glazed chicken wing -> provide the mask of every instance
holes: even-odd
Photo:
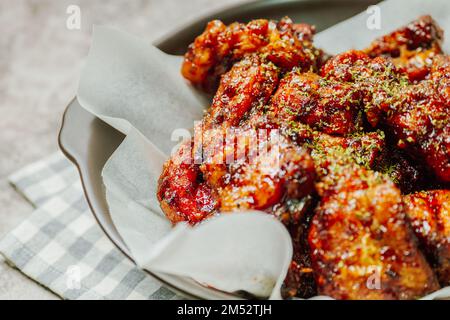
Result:
[[[263,56],[269,61],[282,68],[290,69],[294,67],[299,67],[305,70],[316,67],[321,56],[321,52],[312,46],[313,27],[305,24],[295,24],[287,17],[278,22],[261,19],[252,21],[247,24],[233,23],[228,26],[217,20],[209,22],[204,32],[190,45],[182,67],[182,75],[193,84],[207,90],[214,88],[218,78],[230,68],[233,64],[249,54],[259,54]]]
[[[383,175],[356,164],[358,149],[334,144],[319,139],[312,153],[316,166],[323,169],[318,172],[320,179],[317,189],[321,198],[310,228],[309,237],[313,266],[316,276],[318,292],[339,299],[407,299],[416,298],[439,288],[436,278],[417,246],[416,240],[405,217],[400,192],[390,180]]]
[[[194,142],[186,141],[179,149],[164,165],[162,173],[159,179],[157,196],[161,207],[166,216],[173,224],[184,221],[187,221],[192,224],[198,223],[215,212],[218,207],[217,199],[213,189],[203,180],[200,170],[199,165],[195,164],[193,153]]]
[[[371,57],[382,56],[391,57],[395,65],[407,73],[411,81],[423,80],[428,73],[433,58],[437,55],[442,53],[441,45],[443,40],[443,31],[430,16],[422,16],[408,25],[374,41],[365,51]]]
[[[203,163],[199,165],[203,179],[216,191],[219,205],[218,209],[222,212],[251,209],[266,210],[273,213],[284,202],[290,199],[300,199],[312,193],[315,175],[313,162],[308,153],[305,149],[293,143],[275,131],[245,127],[210,130],[203,131]]]
[[[391,134],[398,148],[406,151],[411,157],[423,162],[435,176],[439,180],[446,183],[450,181],[450,117],[448,116],[450,96],[448,92],[450,65],[447,58],[435,57],[429,78],[416,84],[411,84],[400,71],[386,59],[379,57],[372,59],[362,52],[351,51],[332,58],[321,70],[322,74],[329,79],[352,83],[355,89],[360,91],[363,96],[366,118],[372,126],[384,129]]]
[[[450,107],[450,61],[448,57],[435,57],[430,73],[430,78],[413,85],[404,88],[398,96],[393,98],[393,105],[386,118],[386,122],[396,138],[398,147],[416,158],[422,159],[440,181],[445,182],[450,182],[450,119],[449,115]]]
[[[299,70],[295,70],[290,72],[282,79],[278,88],[272,99],[273,112],[285,122],[294,121],[306,124],[313,128],[325,133],[333,135],[346,135],[362,129],[361,106],[361,94],[350,85],[341,82],[333,81],[327,81],[318,75],[311,72],[303,73]]]
[[[266,61],[257,55],[251,55],[244,58],[233,66],[230,71],[223,75],[211,106],[206,115],[203,121],[205,126],[209,128],[220,125],[229,127],[232,126],[238,126],[243,118],[254,108],[258,106],[263,105],[270,99],[278,84],[279,80],[279,69],[272,63]]]
[[[424,251],[435,270],[442,286],[446,286],[450,285],[450,190],[433,190],[419,192],[405,196],[404,201],[407,214],[411,222],[414,232],[419,239]]]
[[[394,136],[398,147],[404,150],[414,158],[418,159],[423,161],[439,180],[446,183],[450,182],[450,128],[449,105],[444,103],[441,99],[434,99],[435,91],[428,85],[419,84],[409,90],[401,97],[397,106],[387,115],[386,122]]]
[[[342,172],[343,178],[351,180],[352,188],[348,190],[344,189],[331,196],[323,198],[316,211],[309,234],[309,242],[311,247],[313,266],[316,273],[318,292],[339,299],[412,299],[420,297],[439,288],[437,280],[418,247],[404,215],[400,193],[393,183],[374,172],[361,168],[341,168],[352,172]]]

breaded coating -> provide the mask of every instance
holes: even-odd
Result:
[[[405,217],[400,192],[391,181],[380,174],[363,168],[349,166],[340,168],[342,177],[347,183],[341,181],[342,187],[339,191],[335,189],[331,195],[322,198],[312,222],[309,234],[312,258],[319,293],[338,299],[413,299],[421,297],[440,288],[435,275],[417,246],[416,240]]]
[[[429,72],[429,68],[435,56],[442,53],[443,31],[430,16],[422,16],[417,19],[406,26],[397,30],[374,41],[365,51],[371,57],[383,56],[392,58],[395,66],[401,69],[407,73],[411,81],[423,80]]]
[[[282,79],[278,88],[272,99],[273,112],[277,115],[278,118],[284,117],[284,122],[294,121],[304,123],[315,129],[328,134],[343,136],[362,129],[362,95],[350,85],[345,83],[334,81],[327,81],[313,72],[303,73],[298,70],[295,70],[290,72]]]
[[[174,224],[179,222],[186,221],[192,224],[198,223],[215,212],[218,207],[218,203],[214,191],[202,178],[199,165],[194,163],[193,150],[194,144],[190,141],[186,141],[179,149],[164,165],[162,173],[159,179],[157,195],[161,208],[169,220]]]
[[[265,104],[270,98],[278,85],[279,79],[279,70],[272,62],[267,62],[256,55],[252,55],[244,58],[233,66],[221,79],[220,84],[214,98],[211,106],[204,118],[204,126],[211,127],[224,124],[229,127],[232,126],[238,126],[244,116],[255,107]]]
[[[450,103],[449,84],[450,64],[447,57],[436,57],[430,72],[430,79],[423,80],[416,84],[412,84],[386,59],[379,57],[372,59],[362,52],[350,51],[332,58],[321,70],[322,75],[329,79],[353,83],[355,89],[360,91],[363,96],[367,121],[374,127],[385,129],[395,141],[397,147],[408,153],[411,157],[420,161],[435,175],[438,180],[445,183],[450,182],[450,120],[449,113]]]
[[[313,185],[315,177],[314,164],[306,149],[291,142],[286,138],[277,134],[273,136],[268,131],[268,136],[257,135],[257,131],[252,131],[253,128],[241,128],[234,131],[207,130],[203,132],[204,154],[204,162],[199,166],[203,178],[210,186],[214,188],[218,197],[219,207],[220,212],[251,209],[266,210],[273,212],[282,203],[290,199],[300,199],[312,193],[314,189]],[[225,144],[227,138],[230,142]]]
[[[209,22],[205,30],[188,48],[182,68],[182,75],[193,84],[207,90],[214,88],[220,75],[226,72],[236,62],[248,55],[257,53],[280,68],[289,69],[296,67],[306,70],[317,67],[322,55],[321,51],[316,49],[312,45],[312,37],[315,31],[313,27],[305,24],[295,24],[288,18],[283,18],[279,23],[263,19],[255,20],[245,24],[235,22],[227,26],[220,21],[216,20]]]

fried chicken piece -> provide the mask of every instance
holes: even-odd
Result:
[[[212,189],[202,178],[199,166],[195,163],[193,155],[193,142],[188,141],[183,143],[177,152],[164,164],[163,171],[159,179],[157,195],[161,208],[169,220],[174,224],[183,221],[187,221],[192,224],[198,223],[215,212],[218,207],[218,203],[217,198]]]
[[[433,190],[419,192],[405,196],[403,199],[406,208],[406,212],[411,222],[413,229],[421,244],[424,251],[435,271],[442,287],[450,285],[450,190]]]
[[[214,88],[218,78],[230,68],[233,64],[247,55],[256,53],[262,55],[269,61],[282,68],[290,69],[297,66],[305,70],[315,67],[320,59],[322,53],[312,46],[312,37],[314,33],[314,27],[304,24],[295,24],[288,18],[284,18],[278,22],[261,19],[252,21],[247,24],[233,23],[228,26],[217,20],[209,22],[205,30],[188,48],[182,68],[182,75],[193,84],[209,91]]]
[[[430,66],[434,57],[442,52],[443,31],[430,16],[423,16],[410,23],[406,26],[397,30],[374,41],[365,51],[371,57],[384,56],[391,57],[395,65],[407,73],[411,81],[423,80],[429,72]]]
[[[397,145],[412,156],[423,160],[441,182],[450,182],[450,119],[449,115],[450,109],[450,58],[446,56],[440,56],[435,58],[431,69],[430,78],[419,83],[405,88],[394,100],[392,111],[387,114],[386,122],[397,139]]]
[[[223,124],[227,126],[238,126],[243,117],[256,106],[262,105],[267,102],[278,85],[279,70],[272,62],[267,62],[257,55],[252,55],[244,58],[233,66],[230,71],[223,75],[211,106],[206,115],[203,121],[206,127],[211,127]]]
[[[416,240],[405,217],[400,192],[391,181],[380,174],[354,165],[335,168],[340,176],[339,186],[332,185],[333,192],[326,192],[316,210],[309,233],[309,241],[319,294],[328,295],[337,299],[414,299],[438,289],[439,285],[431,269],[416,244]]]
[[[300,199],[312,193],[315,176],[313,162],[306,149],[291,142],[275,130],[258,129],[245,125],[238,128],[219,127],[214,130],[203,130],[202,148],[203,156],[203,161],[200,167],[203,179],[217,192],[219,204],[218,210],[222,212],[251,209],[264,210],[274,213],[281,203],[290,199]]]
[[[392,112],[388,113],[386,123],[395,137],[399,148],[404,150],[414,158],[422,160],[440,181],[450,183],[450,119],[448,115],[450,109],[448,105],[439,100],[433,98],[434,93],[425,84],[419,84],[401,97],[401,101]]]
[[[318,293],[341,299],[409,299],[419,297],[438,288],[438,284],[431,269],[417,247],[416,240],[405,217],[400,192],[386,175],[368,169],[376,165],[376,161],[384,147],[384,137],[382,133],[367,133],[350,137],[333,137],[325,134],[315,135],[315,139],[311,144],[311,155],[315,163],[317,179],[316,187],[320,200],[311,224],[308,238],[313,268],[315,272]]]
[[[263,210],[275,215],[279,215],[280,219],[288,221],[285,214],[294,215],[295,211],[290,213],[285,202],[296,199],[301,199],[314,191],[315,172],[313,163],[307,151],[281,136],[259,138],[255,145],[247,145],[248,141],[239,140],[248,133],[236,132],[231,141],[227,141],[226,133],[231,136],[230,131],[208,130],[203,133],[203,149],[203,161],[197,165],[199,151],[194,142],[186,142],[172,158],[165,164],[164,169],[159,181],[158,196],[162,209],[173,223],[181,221],[188,221],[194,224],[206,218],[216,212],[228,212],[242,210]],[[252,131],[247,137],[253,135]]]
[[[431,67],[429,81],[423,81],[422,83],[430,84],[434,85],[434,92],[438,100],[447,105],[450,105],[450,56],[446,55],[440,55],[435,58]]]
[[[304,73],[298,70],[293,70],[282,79],[278,88],[272,99],[273,111],[280,120],[282,117],[284,122],[294,121],[304,123],[315,129],[328,134],[343,136],[362,129],[361,103],[362,101],[360,92],[348,84],[335,81],[327,81],[318,75],[312,72]]]
[[[449,81],[450,64],[447,57],[435,57],[429,78],[416,84],[410,84],[403,74],[384,58],[379,57],[372,59],[362,52],[351,51],[332,58],[321,70],[322,75],[329,79],[353,83],[355,90],[359,90],[363,96],[363,102],[366,106],[365,111],[368,122],[374,127],[380,127],[386,130],[392,137],[399,148],[405,150],[411,157],[420,161],[436,176],[438,180],[445,183],[450,181],[450,119],[448,115],[450,96],[449,89],[450,79]]]
[[[368,123],[374,128],[379,127],[380,122],[384,120],[385,115],[390,109],[394,103],[396,97],[400,96],[402,90],[410,84],[407,77],[396,68],[391,61],[382,57],[371,58],[366,54],[361,51],[351,50],[338,55],[332,58],[322,67],[320,72],[322,77],[329,81],[334,81],[347,83],[362,96],[362,102]]]

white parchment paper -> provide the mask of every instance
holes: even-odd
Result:
[[[261,297],[280,298],[280,287],[286,275],[292,255],[292,246],[289,234],[281,223],[266,214],[258,212],[227,214],[212,219],[194,228],[182,223],[173,228],[163,214],[156,198],[157,182],[164,162],[179,142],[173,134],[178,129],[191,129],[195,121],[200,119],[209,102],[207,98],[189,86],[180,74],[181,58],[165,54],[145,41],[115,29],[104,27],[95,27],[91,49],[81,76],[77,98],[83,107],[128,136],[105,165],[103,176],[107,199],[111,215],[115,225],[139,266],[145,269],[191,278],[203,284],[228,292],[243,290]],[[369,30],[366,25],[368,14],[364,13],[319,34],[316,38],[315,44],[328,52],[333,53],[366,46],[376,37],[407,23],[422,14],[431,14],[445,30],[450,30],[450,1],[395,1],[391,0],[380,5],[381,30]],[[425,298],[450,297],[450,288],[445,288]],[[445,48],[449,47],[447,40]]]

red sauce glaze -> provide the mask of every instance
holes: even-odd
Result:
[[[247,56],[255,53],[264,55],[270,61],[282,68],[302,67],[306,70],[316,66],[321,58],[321,52],[312,46],[312,37],[315,31],[313,27],[305,24],[295,24],[287,17],[278,22],[261,19],[252,21],[247,24],[233,23],[228,26],[217,20],[209,22],[205,30],[188,48],[182,68],[182,75],[193,84],[208,90],[214,88],[218,78],[224,73],[236,62]]]
[[[287,228],[292,236],[294,256],[282,290],[283,296],[308,298],[316,294],[325,294],[340,299],[414,299],[447,285],[449,271],[446,224],[448,219],[448,184],[450,180],[450,127],[448,114],[450,103],[450,59],[441,52],[442,32],[430,17],[425,16],[375,42],[363,51],[350,50],[324,61],[322,51],[312,45],[314,28],[304,24],[294,24],[288,17],[280,21],[254,20],[247,24],[235,23],[227,25],[213,20],[188,49],[181,72],[192,84],[207,90],[218,87],[210,107],[197,127],[201,141],[187,141],[165,164],[159,182],[158,197],[163,210],[172,223],[187,221],[194,225],[215,214],[254,209],[264,211],[279,219]],[[381,286],[375,290],[367,284],[375,275]],[[257,130],[266,130],[262,139]],[[414,192],[423,188],[431,191]]]

